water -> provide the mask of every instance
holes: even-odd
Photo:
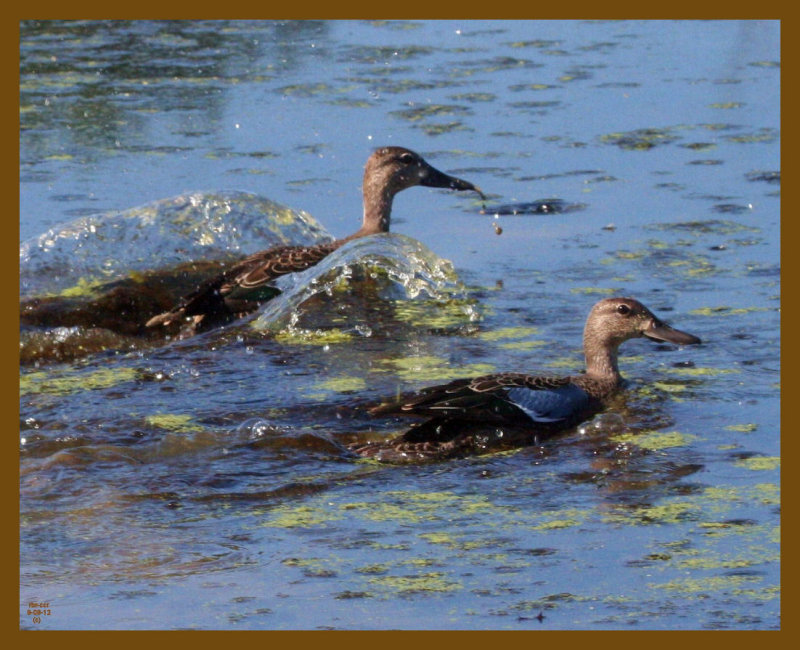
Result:
[[[774,21],[500,21],[102,22],[28,22],[21,24],[21,296],[48,295],[86,302],[100,283],[183,261],[258,250],[278,240],[309,241],[352,233],[360,224],[362,167],[372,147],[393,143],[420,151],[434,166],[478,184],[490,198],[485,210],[471,195],[416,187],[397,196],[390,235],[355,243],[285,285],[285,294],[251,318],[225,329],[170,344],[67,327],[23,328],[24,353],[42,346],[20,370],[20,626],[29,629],[772,629],[780,627],[779,258],[779,24]],[[355,460],[342,449],[347,442],[396,436],[404,422],[368,418],[363,408],[404,390],[496,370],[575,372],[581,368],[580,335],[590,305],[606,295],[633,295],[679,328],[702,337],[704,345],[679,349],[638,340],[623,345],[621,368],[631,384],[601,421],[518,451],[425,465],[389,466]],[[525,207],[547,198],[576,208],[542,215]],[[235,208],[234,218],[207,222],[210,205]],[[49,612],[35,621],[29,602],[48,602]]]

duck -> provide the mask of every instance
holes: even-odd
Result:
[[[609,398],[624,385],[618,366],[618,347],[626,341],[638,337],[680,345],[700,344],[701,338],[667,325],[638,300],[631,298],[608,298],[595,303],[585,323],[583,341],[586,368],[584,373],[570,376],[533,375],[520,372],[504,372],[454,380],[445,384],[429,387],[367,409],[372,416],[415,416],[426,418],[396,438],[386,441],[355,442],[348,445],[349,450],[359,456],[392,463],[412,462],[462,456],[537,443],[540,439],[575,426],[602,409]]]
[[[344,238],[309,246],[280,245],[253,254],[200,284],[196,289],[179,300],[174,307],[149,319],[144,326],[151,328],[179,323],[192,332],[241,318],[281,292],[272,284],[275,279],[286,274],[300,272],[312,267],[349,241],[375,234],[389,232],[393,199],[398,192],[416,186],[443,188],[460,191],[474,191],[485,201],[485,196],[476,185],[440,171],[425,161],[420,154],[401,146],[385,146],[372,151],[365,166],[363,181],[363,219],[361,227],[354,233]]]

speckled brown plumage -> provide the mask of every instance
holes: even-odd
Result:
[[[271,299],[280,292],[269,285],[272,281],[285,274],[302,271],[313,266],[343,244],[344,239],[314,246],[280,246],[256,253],[235,264],[231,268],[204,282],[193,292],[184,297],[174,308],[150,319],[145,326],[167,325],[186,318],[198,317],[197,326],[202,321],[205,327],[234,319],[255,310],[261,302]]]

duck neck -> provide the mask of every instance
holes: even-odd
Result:
[[[617,386],[622,380],[618,367],[618,344],[608,341],[599,340],[589,335],[584,335],[584,347],[586,362],[586,374],[597,378]]]
[[[355,235],[362,236],[380,233],[389,232],[391,212],[394,193],[388,185],[379,183],[374,178],[370,178],[365,175],[363,186],[363,220],[361,228]]]

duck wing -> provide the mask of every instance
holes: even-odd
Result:
[[[226,277],[220,288],[220,292],[224,295],[237,289],[252,290],[262,287],[278,277],[291,273],[303,271],[315,265],[341,245],[339,241],[311,246],[287,246],[277,247],[251,255],[237,264],[224,274]]]
[[[474,421],[502,422],[507,421],[528,421],[551,423],[567,419],[588,406],[589,398],[587,393],[572,383],[569,377],[533,376],[521,373],[500,373],[458,380],[442,385],[427,388],[394,402],[382,404],[370,410],[373,415],[413,415]]]
[[[281,292],[270,283],[280,276],[305,270],[315,265],[341,245],[341,240],[312,246],[278,246],[250,255],[223,272],[203,282],[192,292],[183,297],[174,308],[150,319],[146,326],[167,325],[178,319],[194,317],[197,325],[204,319],[226,318],[239,315],[255,310],[259,304],[273,298]]]

